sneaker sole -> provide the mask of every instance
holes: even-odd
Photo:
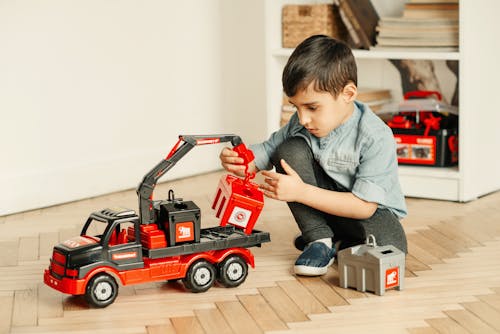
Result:
[[[294,266],[294,273],[298,275],[305,276],[320,276],[326,274],[329,266],[333,264],[335,258],[332,258],[329,262],[325,267],[313,267],[301,265],[298,265]]]

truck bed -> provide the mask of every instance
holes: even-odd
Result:
[[[143,248],[143,255],[152,259],[167,257],[172,256],[183,255],[214,250],[218,250],[236,247],[246,248],[259,246],[263,243],[270,241],[270,235],[268,232],[264,232],[257,230],[253,230],[251,234],[247,235],[244,231],[233,226],[227,226],[223,227],[219,227],[205,228],[200,230],[200,243],[187,243],[163,248],[149,249]]]

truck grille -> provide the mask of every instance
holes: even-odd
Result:
[[[58,262],[59,263],[64,266],[66,263],[66,259],[65,255],[54,250],[53,253],[53,257],[52,255],[53,260]]]
[[[66,257],[62,254],[54,250],[53,252],[53,256],[52,256],[50,268],[52,273],[60,277],[62,277],[65,275],[65,271]]]

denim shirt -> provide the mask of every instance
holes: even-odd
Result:
[[[318,138],[309,133],[299,122],[296,112],[287,124],[279,130],[273,133],[267,141],[250,146],[255,156],[255,164],[259,170],[268,170],[272,168],[270,157],[278,146],[289,137],[299,137],[304,138],[310,147],[316,160],[330,177],[350,191],[356,196],[364,200],[377,203],[379,207],[389,209],[400,218],[406,216],[407,212],[405,200],[399,183],[395,141],[391,129],[364,104],[356,101],[353,113],[348,120],[332,131],[326,137]]]

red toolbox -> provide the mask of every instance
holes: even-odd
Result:
[[[396,112],[392,111],[393,115],[387,122],[393,132],[397,146],[398,164],[436,166],[441,167],[457,165],[458,161],[458,111],[456,107],[443,103],[441,93],[434,91],[413,91],[405,94],[403,101]]]

